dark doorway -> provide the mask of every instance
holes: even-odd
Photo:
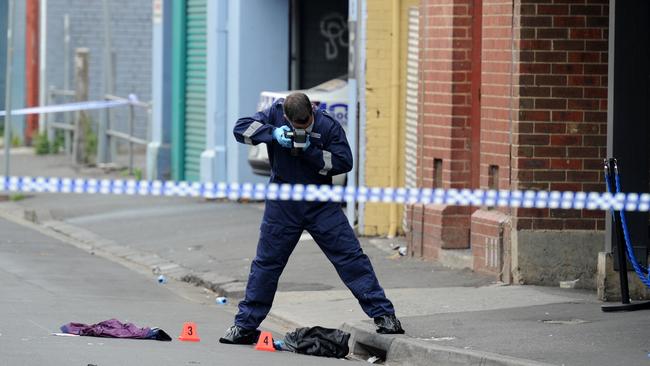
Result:
[[[291,13],[291,77],[290,84],[292,89],[302,89],[309,88],[331,79],[346,75],[348,66],[348,0],[330,0],[326,1],[292,0]]]
[[[613,35],[614,45],[614,66],[610,65],[610,76],[613,69],[613,104],[613,109],[608,129],[608,154],[618,159],[623,192],[648,192],[650,181],[650,147],[648,141],[650,134],[650,4],[646,1],[631,1],[619,0],[610,2],[610,6],[615,4],[615,13]],[[649,236],[649,216],[647,212],[628,212],[626,215],[632,243],[637,259],[646,266],[647,262]],[[617,242],[612,239],[613,248]]]

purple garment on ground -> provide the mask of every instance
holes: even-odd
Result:
[[[157,328],[140,328],[131,323],[123,323],[116,319],[110,319],[99,323],[90,325],[79,323],[71,323],[61,326],[60,330],[64,333],[74,334],[82,336],[106,337],[117,338],[150,339],[166,340],[160,333],[167,334]]]

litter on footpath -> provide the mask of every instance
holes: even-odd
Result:
[[[167,279],[164,275],[160,275],[159,277],[158,275],[157,282],[160,284],[165,284],[167,283]]]
[[[374,356],[370,357],[367,361],[369,363],[374,364],[382,360],[380,359],[382,358],[380,358],[376,356]]]
[[[155,327],[151,328],[147,327],[143,328],[139,328],[132,323],[123,323],[116,319],[112,319],[89,325],[81,323],[77,323],[71,322],[60,327],[61,333],[83,336],[114,338],[141,339],[147,339],[163,341],[171,341],[171,337],[163,330]]]
[[[81,336],[77,334],[61,333],[52,333],[50,334],[54,336],[71,337],[78,337]]]
[[[391,244],[391,248],[393,251],[397,251],[397,254],[395,255],[396,257],[398,253],[399,255],[400,256],[406,256],[407,252],[407,247],[393,244]]]
[[[218,304],[223,305],[227,304],[228,300],[226,297],[219,296],[221,297],[217,297],[215,301]]]
[[[282,340],[274,340],[273,343],[275,349],[278,350],[282,351],[281,350],[285,349],[285,342]]]
[[[575,288],[576,285],[579,280],[580,279],[575,279],[577,280],[567,281],[561,281],[559,282],[560,288],[568,289],[572,289]]]

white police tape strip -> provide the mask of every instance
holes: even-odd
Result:
[[[465,206],[511,207],[536,208],[604,210],[650,211],[650,194],[624,193],[617,194],[593,192],[523,191],[464,189],[379,188],[279,184],[200,183],[196,182],[148,181],[70,178],[20,177],[10,177],[0,176],[0,191],[28,193],[63,193],[162,196],[199,197],[234,200],[238,199],[312,201],[400,203],[417,204],[443,204]]]
[[[111,108],[128,105],[132,102],[129,100],[118,100],[114,101],[87,101],[53,105],[16,109],[11,111],[11,115],[25,115],[34,114],[53,113],[100,109]],[[5,116],[7,111],[0,111],[0,117]]]

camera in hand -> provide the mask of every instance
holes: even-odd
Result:
[[[306,129],[295,129],[291,131],[285,131],[284,136],[292,141],[292,145],[291,152],[292,156],[298,156],[303,150],[306,145],[307,141],[307,137],[308,135]]]

